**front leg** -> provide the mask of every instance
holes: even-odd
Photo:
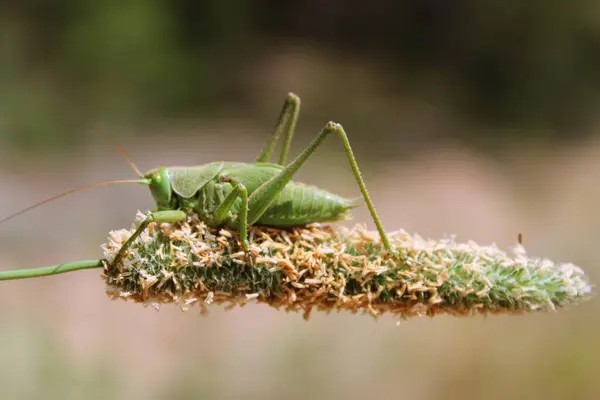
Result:
[[[134,232],[120,249],[114,258],[111,263],[112,266],[116,265],[122,258],[126,252],[148,226],[152,222],[164,222],[171,223],[183,221],[186,219],[186,213],[180,210],[168,210],[166,211],[157,211],[150,214],[147,218],[143,220]]]

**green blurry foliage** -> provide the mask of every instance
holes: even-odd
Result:
[[[67,148],[87,138],[93,125],[130,126],[162,118],[194,118],[226,116],[226,107],[237,106],[252,110],[257,97],[256,84],[249,86],[247,75],[266,80],[270,72],[256,68],[262,58],[277,46],[304,44],[328,57],[340,57],[340,69],[353,60],[371,63],[371,75],[378,76],[383,68],[397,74],[382,74],[383,84],[391,98],[403,96],[406,92],[449,111],[460,122],[490,128],[504,139],[521,133],[500,128],[530,128],[529,134],[548,140],[583,135],[593,126],[600,78],[600,29],[597,24],[598,8],[592,0],[569,2],[536,0],[527,2],[412,0],[402,2],[320,1],[316,0],[294,3],[271,0],[183,1],[147,0],[85,2],[70,0],[60,2],[26,1],[0,4],[0,141],[29,149]],[[475,139],[477,129],[453,129],[452,134],[463,140]],[[334,91],[323,89],[322,102],[338,100]],[[492,133],[484,140],[499,141]]]

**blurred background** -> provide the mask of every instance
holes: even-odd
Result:
[[[600,9],[597,1],[468,1],[408,0],[403,2],[230,0],[191,1],[142,0],[0,2],[0,217],[76,185],[135,176],[113,145],[116,139],[143,171],[159,165],[194,165],[222,159],[254,161],[274,125],[287,92],[295,91],[304,101],[291,153],[298,154],[329,119],[343,123],[372,196],[387,230],[403,229],[433,239],[449,234],[510,250],[521,231],[529,254],[580,265],[596,283],[600,277],[598,247],[600,187]],[[97,270],[32,280],[4,282],[0,285],[0,399],[334,398],[338,397],[392,399],[489,398],[599,399],[598,371],[600,323],[597,299],[561,312],[512,317],[411,319],[398,324],[390,317],[313,314],[308,324],[300,316],[256,305],[230,311],[214,306],[207,317],[165,306],[158,312],[132,303],[109,301]],[[130,227],[137,211],[154,207],[146,187],[115,186],[83,191],[0,225],[0,269],[25,268],[98,257],[110,230]],[[301,170],[297,179],[352,197],[360,194],[338,139],[332,137]],[[365,206],[355,211],[355,221],[374,228]]]

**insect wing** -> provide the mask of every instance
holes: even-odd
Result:
[[[193,196],[207,183],[215,178],[223,168],[223,162],[219,162],[197,167],[174,167],[170,168],[169,172],[172,188],[174,192],[184,198],[189,198]]]

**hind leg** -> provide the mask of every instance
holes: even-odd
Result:
[[[283,165],[286,163],[289,150],[294,133],[296,124],[298,118],[300,107],[300,100],[298,96],[293,93],[289,93],[285,101],[277,122],[276,126],[265,148],[257,158],[255,162],[258,163],[268,162],[273,151],[277,141],[284,131],[285,135],[282,150],[278,164]]]
[[[250,196],[248,200],[249,202],[248,223],[252,225],[260,218],[275,198],[284,188],[298,170],[304,163],[331,133],[337,133],[342,142],[351,167],[364,199],[368,207],[374,222],[379,232],[383,244],[386,250],[392,252],[391,245],[368,193],[356,161],[351,147],[345,132],[341,125],[330,121],[322,130],[313,141],[296,159],[283,169],[280,173],[269,180],[256,189]]]

